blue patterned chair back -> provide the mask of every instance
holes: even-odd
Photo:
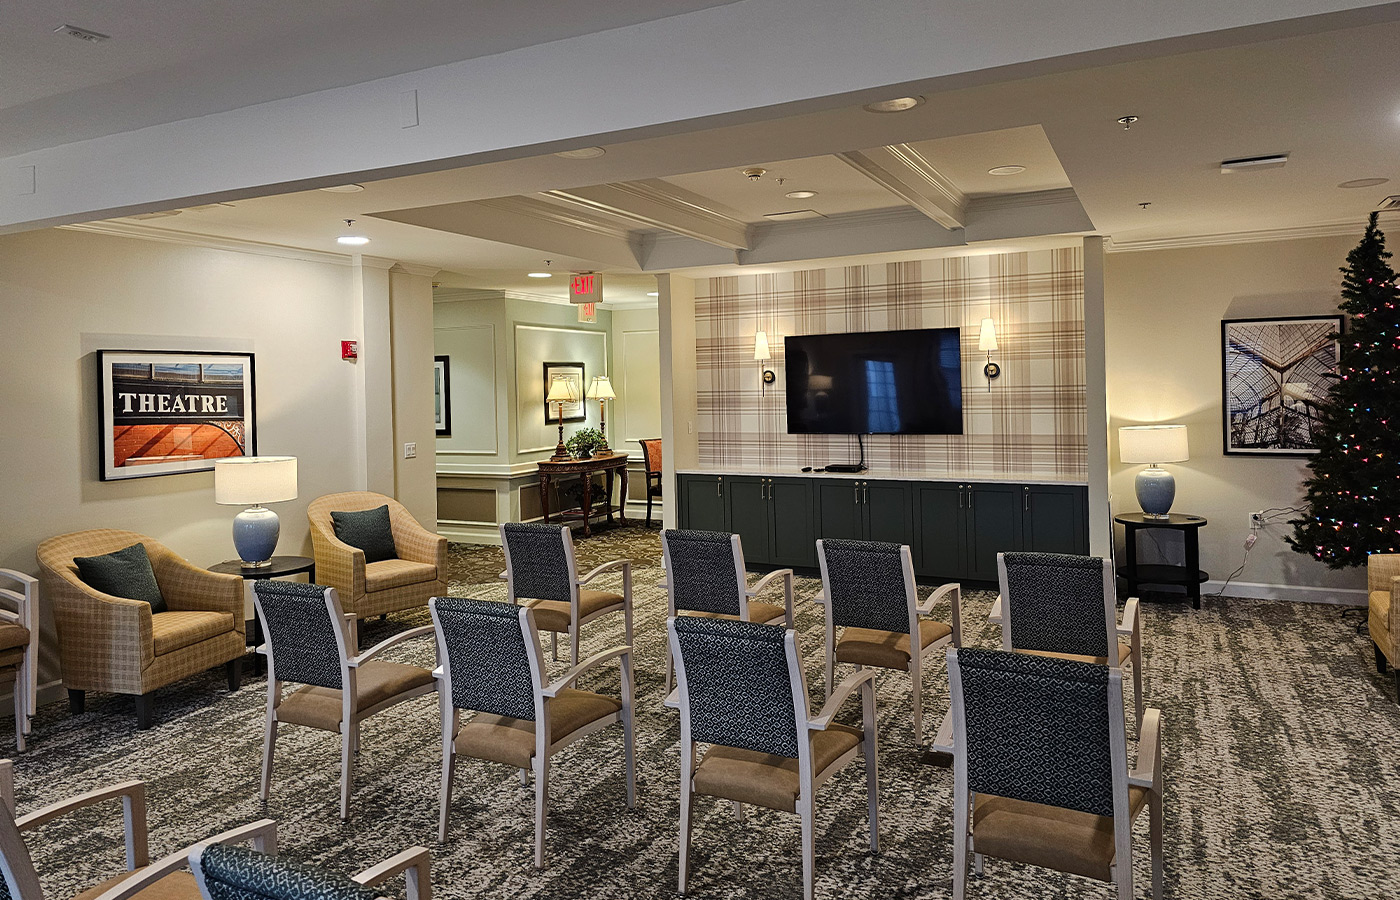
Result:
[[[739,616],[742,600],[733,550],[732,535],[716,532],[668,529],[661,533],[670,565],[669,586],[675,609],[679,611],[703,612]]]
[[[796,758],[798,754],[796,715],[782,626],[680,615],[673,620],[687,692],[691,738],[696,741]]]
[[[333,623],[327,609],[324,587],[320,585],[259,579],[254,586],[264,617],[265,638],[271,646],[275,678],[279,680],[336,689],[342,688],[342,653],[337,638],[338,623]]]
[[[374,900],[382,893],[373,888],[358,884],[345,876],[263,854],[243,847],[220,844],[211,844],[204,847],[192,861],[203,884],[203,893],[207,900]]]
[[[434,619],[444,648],[454,707],[527,720],[535,720],[534,684],[524,633],[519,620],[520,607],[504,602],[444,597],[433,599]]]
[[[969,790],[1101,815],[1113,815],[1113,761],[1109,734],[1108,667],[1090,663],[1011,652],[964,648],[956,651],[964,719]]]
[[[1076,654],[1108,658],[1109,650],[1104,590],[1104,564],[1101,558],[1065,554],[1009,552],[1001,554],[1007,578],[1002,586],[1003,601],[1009,614],[1012,646],[1017,649]]]
[[[822,543],[825,568],[827,598],[833,625],[877,629],[907,634],[910,630],[909,600],[906,587],[901,544],[825,539]]]
[[[502,526],[502,533],[509,555],[509,567],[515,596],[532,599],[570,602],[570,569],[564,547],[563,526],[548,525],[540,523],[507,523]]]

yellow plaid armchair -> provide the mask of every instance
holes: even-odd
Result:
[[[1400,579],[1400,554],[1371,554],[1367,562],[1368,584],[1368,621],[1369,633],[1374,646],[1377,669],[1382,675],[1387,671],[1387,661],[1392,668],[1400,664],[1400,613],[1393,601]],[[1400,692],[1400,668],[1396,668],[1397,691]]]
[[[371,492],[345,492],[320,497],[309,505],[308,512],[318,584],[336,588],[344,611],[359,619],[427,605],[429,598],[447,594],[447,540],[422,527],[401,503],[388,496]],[[398,558],[366,563],[364,551],[343,542],[336,537],[331,513],[369,510],[388,505],[393,538]]]
[[[246,652],[243,581],[239,576],[213,573],[193,565],[151,537],[127,531],[101,529],[60,535],[43,541],[36,549],[44,594],[52,604],[64,681],[74,713],[83,712],[86,690],[136,695],[138,727],[149,728],[153,720],[152,691],[223,663],[227,668],[229,690],[237,690],[241,679],[241,660]],[[153,614],[148,603],[104,594],[81,581],[74,558],[112,553],[139,542],[144,545],[168,611]]]

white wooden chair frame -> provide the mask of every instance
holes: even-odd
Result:
[[[532,761],[536,800],[535,829],[535,866],[544,868],[546,818],[548,813],[550,756],[580,739],[611,725],[622,723],[624,735],[624,764],[627,782],[627,809],[635,809],[635,775],[634,680],[630,645],[619,645],[594,654],[552,682],[548,682],[539,634],[531,608],[521,607],[518,614],[530,670],[535,712],[535,749]],[[622,681],[622,709],[583,726],[553,741],[549,741],[550,702],[586,672],[615,658],[621,659]],[[429,606],[437,636],[440,665],[436,671],[441,711],[443,763],[440,796],[439,841],[445,843],[456,759],[455,740],[461,727],[460,712],[453,703],[450,658],[437,607],[438,598],[431,598]],[[521,782],[525,784],[526,772],[521,769]]]
[[[924,658],[950,644],[957,649],[962,646],[960,606],[961,602],[961,583],[951,582],[938,586],[923,603],[919,604],[911,551],[907,545],[901,545],[901,561],[908,604],[908,632],[910,636],[910,660],[907,670],[910,674],[915,744],[920,747],[923,742],[922,678],[924,669]],[[822,582],[822,592],[813,599],[825,607],[825,686],[829,695],[834,678],[836,639],[836,627],[833,622],[832,610],[827,598],[830,586],[824,541],[820,539],[816,542]],[[919,639],[919,619],[932,613],[935,604],[945,596],[949,597],[951,612],[951,634],[934,642],[920,652],[917,646]]]
[[[62,800],[20,817],[15,816],[12,760],[0,760],[0,794],[3,798],[0,826],[0,868],[15,900],[42,900],[41,886],[29,852],[21,836],[24,832],[84,808],[111,800],[121,799],[123,807],[126,867],[132,874],[97,896],[94,900],[127,900],[166,876],[187,866],[192,848],[186,847],[151,863],[149,857],[144,781],[127,781],[91,791]],[[276,829],[273,820],[263,819],[219,834],[194,846],[201,847],[213,843],[231,843],[249,841],[261,852],[274,853],[276,849]]]
[[[404,874],[406,886],[406,900],[431,900],[432,895],[430,871],[431,855],[427,848],[412,847],[352,876],[352,880],[358,884],[374,887],[400,873]],[[200,860],[204,851],[211,844],[233,842],[220,836],[190,847],[184,857],[193,873],[203,900],[213,900],[209,886],[206,882]],[[255,845],[254,849],[266,854],[275,854],[275,825],[270,836],[272,847],[267,847]],[[101,900],[116,900],[104,896]],[[272,825],[271,820],[263,820]]]
[[[568,569],[570,620],[569,636],[571,653],[570,666],[579,666],[581,626],[620,609],[624,612],[625,642],[630,646],[633,642],[633,620],[631,559],[614,560],[598,566],[581,577],[577,576],[577,566],[571,533],[567,526],[559,526]],[[601,576],[612,571],[621,571],[623,579],[623,603],[606,606],[585,617],[580,617],[579,589]],[[504,522],[499,529],[507,568],[497,576],[507,582],[507,590],[510,602],[519,605],[519,600],[516,594],[510,548]],[[558,661],[558,632],[551,632],[551,649],[553,660]]]
[[[761,625],[775,623],[781,618],[789,629],[794,627],[793,611],[794,605],[794,574],[792,569],[788,568],[774,570],[764,575],[750,588],[739,534],[730,534],[736,580],[739,593],[739,621],[750,621],[749,601],[756,599],[770,584],[781,579],[784,597],[785,614],[761,621]],[[671,529],[664,529],[661,533],[665,582],[660,586],[667,593],[668,617],[692,613],[687,610],[677,610],[671,586],[677,582],[672,569],[671,553],[667,535]],[[669,696],[672,690],[674,672],[669,641],[665,647],[666,670],[664,695]]]
[[[1130,641],[1130,659],[1132,664],[1135,718],[1138,728],[1142,727],[1144,712],[1144,688],[1145,674],[1142,659],[1142,643],[1138,598],[1132,596],[1126,600],[1121,624],[1117,617],[1116,579],[1111,559],[1102,558],[1104,611],[1108,652],[1107,664],[1114,669],[1120,669],[1119,653],[1120,637],[1128,637]],[[1012,604],[1005,601],[1009,593],[1005,559],[1003,553],[997,553],[997,561],[1000,592],[993,604],[988,622],[1000,625],[1003,649],[1012,651],[1020,649],[1013,646],[1011,626]]]
[[[342,739],[340,816],[344,820],[349,818],[348,808],[353,776],[353,756],[359,752],[360,722],[399,703],[435,691],[437,686],[433,681],[398,694],[364,709],[358,709],[356,677],[358,668],[383,652],[408,640],[434,634],[433,626],[419,626],[392,636],[358,655],[351,656],[349,648],[359,648],[355,614],[343,612],[336,589],[327,587],[324,592],[326,610],[331,622],[341,662],[341,702],[340,732]],[[266,656],[268,693],[260,799],[265,803],[269,799],[275,743],[279,723],[278,710],[282,701],[283,682],[276,677],[276,661],[269,635],[268,620],[260,597],[254,592],[256,612],[262,625],[265,642],[256,651]]]
[[[22,572],[0,568],[0,622],[19,625],[27,629],[30,636],[24,652],[24,659],[18,667],[13,692],[16,726],[16,745],[19,752],[26,750],[25,738],[31,733],[31,718],[36,714],[38,649],[39,635],[38,609],[39,587],[38,580]],[[13,582],[18,589],[7,586],[6,582]],[[15,609],[8,608],[12,603]]]
[[[876,725],[876,706],[873,670],[859,670],[846,677],[827,698],[817,716],[810,717],[810,702],[795,630],[788,628],[785,633],[784,644],[796,721],[798,740],[799,793],[795,805],[801,824],[803,900],[812,900],[814,891],[815,841],[814,831],[816,791],[858,755],[865,757],[868,803],[869,845],[872,853],[878,853],[878,755]],[[674,625],[676,617],[667,618],[668,643],[676,663],[677,689],[666,701],[666,705],[680,710],[681,795],[678,892],[683,895],[687,889],[696,761],[696,743],[691,737],[691,720],[688,685],[684,663]],[[811,748],[811,733],[827,730],[835,714],[857,689],[861,692],[863,741],[839,757],[820,772],[815,771]],[[735,817],[743,821],[742,804],[734,802]]]
[[[1111,869],[1119,900],[1133,900],[1132,839],[1129,788],[1134,786],[1148,789],[1148,803],[1153,900],[1161,900],[1164,876],[1163,861],[1163,775],[1161,761],[1161,712],[1155,708],[1147,709],[1141,725],[1136,767],[1129,772],[1121,669],[1110,667],[1107,690],[1109,742],[1113,763],[1112,779],[1115,856]],[[979,877],[983,871],[984,855],[976,852],[971,816],[975,798],[969,789],[966,724],[961,677],[955,649],[947,652],[952,710],[952,744],[932,749],[952,754],[954,759],[954,829],[953,900],[965,900],[967,853],[973,852],[975,872]]]

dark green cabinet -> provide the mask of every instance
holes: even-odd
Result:
[[[1022,498],[1022,548],[1044,552],[1088,555],[1087,503],[1086,490],[1080,486],[1040,484],[1021,486]]]
[[[816,522],[812,484],[809,479],[793,478],[768,479],[769,510],[772,522],[769,561],[773,565],[783,567],[811,568],[817,565],[815,543],[817,536],[815,529]]]
[[[913,490],[909,482],[841,479],[817,482],[818,512],[817,537],[837,539],[866,540],[893,543],[908,543],[913,524]]]
[[[723,476],[687,474],[678,476],[679,489],[677,493],[682,499],[679,519],[684,527],[689,529],[722,532],[727,531],[723,493]]]
[[[746,560],[769,562],[771,554],[772,518],[767,495],[767,479],[758,477],[724,477],[723,482],[723,491],[725,498],[727,530],[740,536]]]
[[[965,498],[965,486],[945,483],[922,483],[916,487],[917,529],[917,544],[914,549],[916,570],[920,575],[944,578],[959,578],[963,570],[963,545]]]
[[[998,579],[996,555],[1000,552],[1022,549],[1020,484],[973,483],[966,486],[967,501],[965,513],[963,578],[981,581],[994,581]]]
[[[819,506],[817,532],[817,537],[850,540],[859,540],[865,538],[864,509],[860,502],[861,490],[859,481],[848,479],[816,481],[816,486]]]
[[[683,500],[680,516],[681,528],[727,532],[739,534],[746,562],[762,566],[815,568],[816,515],[811,479],[683,474],[678,477],[679,493]]]

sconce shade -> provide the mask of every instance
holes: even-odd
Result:
[[[557,377],[552,381],[546,398],[546,402],[574,402],[579,399],[575,390],[573,380],[563,377]]]
[[[246,506],[297,499],[297,459],[293,457],[235,457],[214,460],[215,484],[215,500],[217,504]]]
[[[997,339],[996,335],[994,322],[991,317],[981,319],[979,342],[978,347],[979,352],[986,352],[998,349]]]
[[[1119,428],[1120,460],[1124,463],[1150,463],[1179,462],[1188,460],[1187,427],[1183,425],[1167,424],[1166,425],[1128,426]]]
[[[595,376],[590,385],[587,398],[597,400],[606,400],[617,399],[608,376]]]
[[[760,361],[772,359],[766,331],[757,331],[755,337],[754,360]]]

